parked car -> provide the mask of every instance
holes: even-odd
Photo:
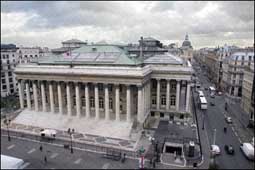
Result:
[[[211,145],[211,149],[210,147],[211,151],[211,153],[214,155],[220,155],[221,153],[220,149],[218,145]]]
[[[234,149],[232,145],[225,145],[224,148],[227,154],[229,154],[233,155],[234,153]]]
[[[250,160],[254,160],[254,145],[253,147],[251,143],[242,143],[240,146],[240,148],[246,157],[246,158]]]
[[[228,124],[232,124],[233,122],[232,123],[232,118],[230,117],[226,117],[225,119]]]
[[[211,107],[212,106],[214,106],[216,105],[212,102],[210,102]]]

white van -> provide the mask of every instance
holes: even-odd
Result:
[[[40,134],[42,137],[55,138],[56,136],[56,130],[49,129],[45,129],[41,131]]]
[[[246,157],[250,160],[254,160],[254,145],[253,147],[251,143],[242,143],[240,146],[240,148],[243,152]]]

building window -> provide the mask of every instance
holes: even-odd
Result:
[[[9,78],[9,82],[12,82],[14,80],[11,78]]]
[[[9,59],[9,55],[8,54],[6,55],[7,59]]]
[[[27,55],[23,56],[26,58],[27,58]]]
[[[155,89],[157,88],[157,81],[152,81],[152,88]]]
[[[102,97],[100,97],[99,100],[99,108],[104,108],[104,101]]]
[[[167,96],[163,95],[161,97],[161,105],[166,105],[166,97]]]
[[[180,117],[180,119],[184,119],[184,114],[181,114]]]
[[[164,81],[161,83],[161,87],[162,89],[166,89],[166,82]]]
[[[233,80],[232,82],[233,86],[235,84],[235,80]]]
[[[12,69],[11,68],[9,64],[8,66],[8,70]]]
[[[120,94],[122,91],[122,86],[120,84],[119,88]]]
[[[112,98],[109,98],[109,109],[113,109],[113,102]]]
[[[90,97],[90,107],[94,108],[95,106],[95,104],[94,97]]]
[[[97,85],[99,86],[98,87],[99,91],[103,91],[103,84],[101,83]]]
[[[113,90],[113,85],[109,85],[108,87],[110,92],[114,91]]]
[[[124,110],[123,109],[123,106],[121,104],[120,106],[120,111]]]
[[[160,112],[160,117],[164,117],[164,113]]]
[[[37,55],[34,56],[37,57]]]
[[[5,79],[2,79],[2,83],[4,84],[6,82]]]
[[[82,106],[86,106],[86,103],[85,96],[82,96],[81,98],[81,102]]]
[[[155,112],[151,112],[151,117],[155,117]]]
[[[172,95],[170,98],[170,105],[173,106],[174,105],[175,107],[176,99],[175,95]]]
[[[13,84],[10,84],[10,88],[13,88]]]
[[[176,83],[172,83],[174,84],[171,84],[171,88],[172,90],[176,90]]]
[[[8,72],[8,76],[12,76],[12,72]]]
[[[152,96],[152,104],[155,105],[156,103],[156,96]]]
[[[5,90],[6,89],[6,85],[4,85],[1,87]]]

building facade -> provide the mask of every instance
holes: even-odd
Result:
[[[19,64],[28,63],[32,61],[32,60],[36,60],[41,57],[43,57],[46,51],[41,49],[40,47],[31,47],[33,48],[27,47],[16,47],[16,45],[10,44],[1,44],[1,97],[5,97],[9,95],[15,94],[17,91],[17,83],[14,72],[15,67]]]
[[[110,45],[87,45],[80,48],[73,50],[71,56],[60,55],[48,59],[18,66],[15,70],[17,76],[21,108],[26,108],[31,110],[56,113],[63,114],[67,116],[89,117],[95,119],[99,119],[136,122],[140,125],[146,125],[150,118],[155,117],[162,119],[177,121],[186,121],[191,117],[190,110],[191,83],[192,67],[186,64],[182,59],[167,53],[161,55],[159,54],[144,60],[128,55],[126,51],[116,46]]]
[[[232,53],[230,57],[224,59],[223,64],[223,75],[222,86],[223,88],[226,92],[228,96],[234,99],[240,100],[242,95],[242,86],[243,82],[244,70],[245,66],[250,66],[254,59],[254,52],[244,51],[242,52],[236,52]]]
[[[241,107],[242,107],[244,111],[250,115],[250,119],[253,123],[254,126],[254,65],[253,61],[250,65],[250,66],[245,67],[244,72],[243,84],[242,88],[242,92]]]
[[[14,72],[13,72],[18,62],[17,60],[18,56],[17,51],[16,53],[17,49],[16,45],[10,44],[7,45],[1,44],[1,97],[5,97],[16,92],[17,83],[15,77]]]

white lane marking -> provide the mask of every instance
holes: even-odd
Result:
[[[18,168],[23,169],[24,169],[31,164],[28,162],[27,162],[25,163]]]
[[[78,159],[73,163],[78,164],[80,163],[82,159],[80,158]]]
[[[49,157],[53,159],[54,158],[58,156],[58,153],[54,153]]]
[[[110,165],[110,163],[105,163],[102,167],[102,169],[108,169],[108,168]]]
[[[36,149],[34,148],[29,151],[26,153],[30,154],[36,151]]]
[[[9,150],[15,147],[15,145],[13,144],[8,147],[6,148]]]

